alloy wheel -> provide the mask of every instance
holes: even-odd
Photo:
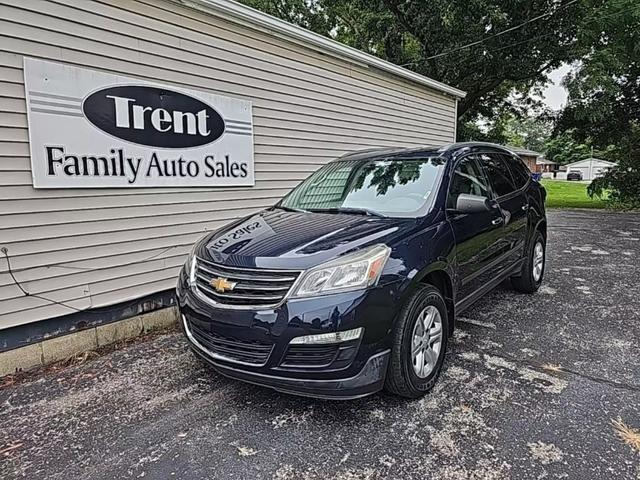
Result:
[[[429,305],[421,311],[414,326],[412,335],[411,358],[414,370],[417,376],[421,378],[425,378],[435,369],[439,356],[442,344],[442,319],[439,311],[435,306]]]
[[[533,278],[536,283],[541,279],[544,265],[544,248],[541,242],[537,242],[534,247],[533,262]]]

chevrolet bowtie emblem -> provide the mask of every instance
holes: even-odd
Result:
[[[231,282],[224,278],[220,277],[211,280],[210,285],[218,292],[222,293],[226,291],[232,290],[236,287],[236,282]]]

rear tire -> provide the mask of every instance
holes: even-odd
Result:
[[[445,356],[449,330],[449,322],[445,301],[440,291],[432,285],[425,285],[415,291],[402,308],[394,328],[390,361],[385,381],[385,389],[390,392],[408,398],[418,398],[427,393],[434,385],[440,373]]]
[[[520,276],[512,278],[512,284],[515,290],[524,293],[535,293],[539,288],[543,280],[546,263],[546,243],[544,238],[540,231],[536,231],[532,242],[528,252],[526,261],[522,268]]]

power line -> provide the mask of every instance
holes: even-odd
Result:
[[[425,58],[424,60],[429,60],[441,57],[485,42],[493,38],[509,33],[525,26],[540,19],[548,17],[569,6],[577,2],[579,0],[571,0],[553,11],[542,14],[527,20],[524,22],[497,33],[471,43],[457,47],[453,49]]]
[[[483,40],[477,41],[467,45],[436,55],[400,65],[402,67],[419,64],[434,58],[443,56],[465,48],[479,44],[492,37],[487,37]],[[536,36],[500,47],[486,50],[485,53],[490,53],[500,51],[547,37],[554,35],[553,33],[547,33],[542,35]],[[605,15],[602,15],[589,21],[585,22],[587,24],[604,19],[624,14],[633,11],[630,9],[623,9],[623,10]],[[494,37],[507,32],[507,30],[494,34]],[[566,4],[565,7],[569,5],[570,4]]]
[[[414,65],[429,60],[442,57],[473,46],[481,44],[493,38],[509,33],[538,20],[548,17],[569,6],[577,2],[579,0],[570,0],[569,2],[559,7],[554,11],[545,13],[529,19],[522,23],[478,40],[435,55],[433,55],[417,61],[407,63],[399,66],[404,67],[410,65]],[[527,43],[526,42],[518,42],[520,43]]]
[[[541,35],[537,36],[524,40],[500,47],[486,50],[485,53],[490,53],[499,51],[530,42],[554,35],[553,33],[548,33]],[[593,23],[597,20],[601,20],[605,18],[608,18],[624,14],[629,12],[631,10],[623,9],[623,10],[606,15],[602,15],[595,19],[585,22],[585,24]]]

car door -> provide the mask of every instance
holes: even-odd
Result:
[[[521,231],[521,235],[517,236],[513,255],[514,261],[525,255],[527,244],[527,240],[532,227],[530,220],[531,216],[530,207],[530,201],[527,194],[532,179],[531,172],[522,160],[516,155],[512,155],[504,154],[505,161],[506,160],[516,186],[521,196],[522,201],[519,220],[524,226]]]
[[[501,243],[503,236],[503,218],[498,208],[492,208],[488,211],[469,214],[462,214],[456,210],[457,197],[461,194],[467,194],[483,196],[491,200],[492,194],[488,179],[483,169],[475,155],[469,155],[458,162],[452,174],[449,185],[447,199],[447,216],[454,234],[455,242],[455,260],[457,268],[458,300],[461,301],[479,289],[492,269],[495,261],[503,252],[504,247]]]
[[[501,250],[505,252],[501,259],[496,274],[501,270],[509,268],[523,255],[525,246],[528,218],[527,212],[528,204],[523,191],[523,178],[514,179],[508,164],[508,156],[498,153],[484,153],[479,156],[491,183],[495,196],[495,200],[500,210],[504,220],[504,231],[503,246]]]

